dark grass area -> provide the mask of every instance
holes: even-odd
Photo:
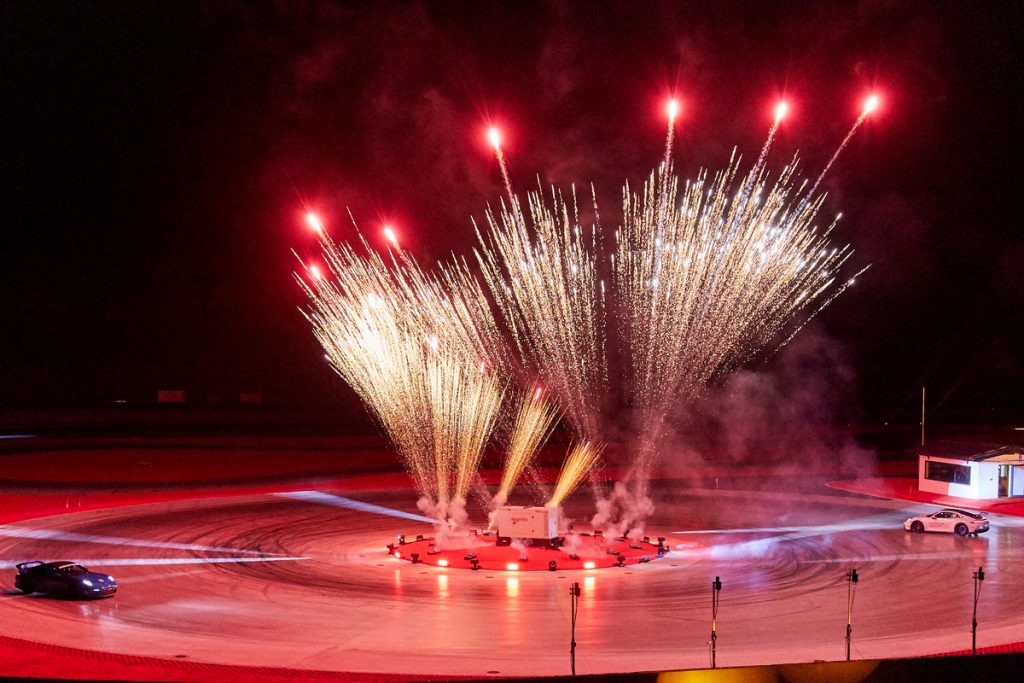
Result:
[[[229,405],[222,406],[139,403],[57,408],[0,408],[0,436],[18,434],[58,437],[165,437],[298,436],[321,437],[339,436],[381,438],[381,431],[366,410],[358,404],[298,408]],[[811,425],[824,433],[850,436],[859,447],[875,451],[881,459],[899,458],[920,448],[920,423],[850,423]],[[1024,424],[1004,421],[936,423],[927,424],[926,442],[951,441],[987,444],[1024,443]],[[702,451],[718,449],[723,435],[690,430],[684,425],[678,428],[686,441]],[[561,428],[555,435],[556,442],[569,441],[572,435]],[[16,447],[0,439],[0,451]]]

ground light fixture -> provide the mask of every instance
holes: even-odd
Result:
[[[846,574],[848,586],[848,621],[846,631],[846,660],[850,662],[851,656],[852,630],[852,613],[855,591],[859,578],[858,574],[855,568]]]
[[[576,646],[575,635],[575,630],[578,611],[579,599],[581,591],[579,582],[573,582],[569,589],[571,605],[571,631],[570,652],[571,674],[576,676],[575,657]]]
[[[979,567],[977,571],[972,573],[973,583],[974,581],[973,600],[972,625],[972,655],[976,654],[977,613],[977,607],[980,594],[981,585],[985,577],[983,567]]]
[[[719,576],[716,576],[712,584],[712,616],[711,635],[709,643],[711,667],[712,669],[716,668],[717,621],[717,617],[719,606],[719,596],[722,584]]]

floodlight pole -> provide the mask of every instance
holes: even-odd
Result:
[[[852,630],[852,611],[854,599],[854,594],[856,585],[859,579],[856,569],[854,567],[846,576],[848,584],[848,621],[846,631],[846,660],[850,662],[851,656]]]
[[[710,644],[711,669],[716,668],[716,652],[717,630],[717,616],[719,605],[719,595],[722,585],[720,578],[717,575],[712,583],[712,623]]]
[[[571,641],[570,648],[571,670],[572,675],[576,676],[575,657],[576,646],[575,635],[575,629],[578,611],[579,598],[581,594],[580,586],[578,582],[574,582],[570,587],[569,591],[571,603]]]
[[[979,567],[977,571],[972,574],[974,580],[972,626],[972,655],[976,655],[977,612],[977,607],[980,594],[981,585],[985,577],[983,567]]]

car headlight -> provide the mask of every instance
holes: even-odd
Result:
[[[91,581],[87,579],[83,579],[82,583],[87,586],[91,587],[93,585]]]

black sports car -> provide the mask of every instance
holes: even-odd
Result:
[[[67,561],[63,561],[44,563],[39,560],[17,564],[18,573],[15,578],[15,587],[26,593],[39,592],[71,598],[98,598],[112,596],[117,590],[117,583],[112,576],[93,572],[79,564]]]

